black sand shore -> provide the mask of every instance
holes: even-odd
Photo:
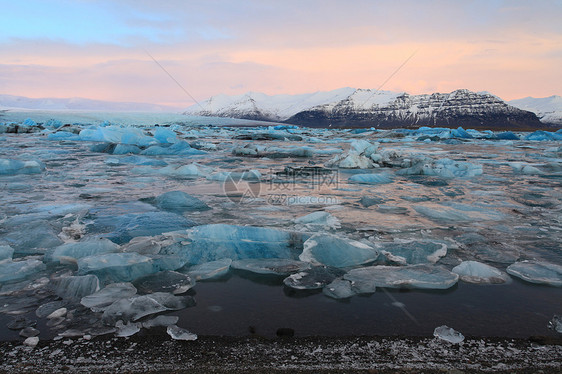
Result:
[[[267,339],[256,337],[201,337],[197,340],[187,342],[173,341],[164,336],[141,336],[128,338],[63,339],[58,341],[41,341],[36,348],[25,347],[21,342],[1,342],[0,373],[56,373],[60,372],[77,373],[182,373],[186,372],[203,373],[414,373],[472,373],[483,372],[506,373],[562,373],[562,343],[560,339],[544,338],[518,339],[484,338],[467,338],[462,344],[454,345],[433,338],[367,337],[316,337]]]

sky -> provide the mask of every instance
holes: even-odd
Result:
[[[562,1],[436,0],[395,1],[363,0],[240,0],[236,1],[214,0],[0,0],[0,93],[33,97],[79,97],[103,100],[154,103],[184,108],[217,94],[241,94],[252,91],[270,94],[293,94],[332,90],[344,87],[380,89],[415,94],[452,91],[460,88],[490,92],[506,100],[529,96],[542,97],[562,94]]]

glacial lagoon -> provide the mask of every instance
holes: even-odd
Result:
[[[380,130],[309,129],[283,125],[265,127],[233,126],[229,119],[214,119],[212,124],[196,126],[197,118],[186,124],[124,126],[110,123],[65,125],[55,119],[40,126],[32,121],[0,125],[0,150],[0,339],[15,340],[38,334],[40,339],[105,335],[164,334],[188,340],[198,335],[274,336],[279,328],[292,329],[297,336],[370,335],[431,336],[437,326],[448,325],[468,336],[522,337],[558,334],[547,326],[554,316],[562,314],[562,133],[495,133],[460,129]]]

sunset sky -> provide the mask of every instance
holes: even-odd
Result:
[[[0,0],[0,93],[33,97],[79,97],[116,101],[132,101],[172,105],[179,109],[194,103],[148,55],[147,51],[198,101],[216,94],[239,94],[254,90],[270,94],[324,91],[343,87],[378,88],[413,54],[411,58],[381,89],[413,93],[449,92],[458,88],[491,92],[507,100],[528,96],[543,97],[562,93],[562,1],[432,0],[401,1],[261,0],[226,1],[216,0],[185,1],[111,0]]]

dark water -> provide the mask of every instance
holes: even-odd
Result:
[[[225,282],[213,283],[199,283],[196,287],[197,307],[183,310],[178,313],[181,318],[178,324],[201,335],[248,335],[250,326],[260,335],[274,336],[278,328],[286,327],[294,329],[297,336],[393,335],[416,336],[427,336],[432,334],[435,327],[445,324],[458,330],[467,336],[483,336],[522,337],[555,334],[546,327],[553,315],[562,313],[562,290],[558,288],[529,285],[516,280],[510,285],[490,285],[484,286],[461,283],[448,291],[433,291],[378,289],[376,293],[366,296],[357,296],[345,301],[337,301],[326,297],[320,292],[296,292],[277,284],[261,284],[235,275]],[[406,311],[394,305],[394,301],[403,303]]]

